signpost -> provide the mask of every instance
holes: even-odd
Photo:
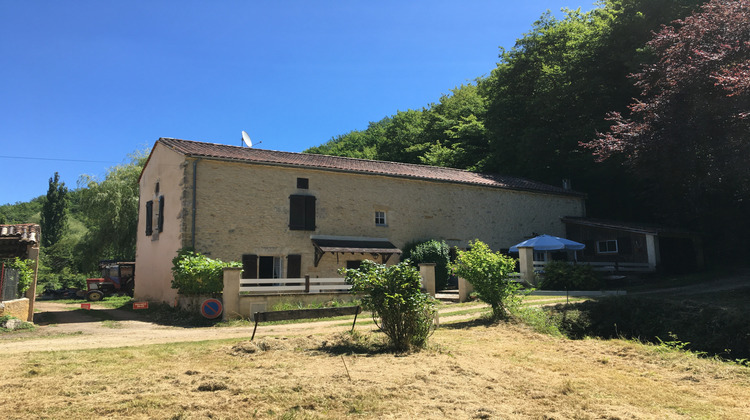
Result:
[[[214,319],[220,316],[223,310],[223,306],[220,300],[212,298],[203,301],[201,305],[201,314],[206,318],[210,319]]]

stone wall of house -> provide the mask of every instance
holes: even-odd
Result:
[[[177,293],[171,286],[171,260],[180,248],[193,245],[197,251],[225,261],[241,261],[243,254],[279,257],[282,263],[282,277],[286,277],[286,256],[296,254],[302,255],[301,274],[313,277],[338,277],[337,270],[349,260],[374,259],[370,254],[325,254],[316,268],[311,236],[334,236],[386,238],[399,248],[414,240],[443,239],[450,245],[465,248],[471,240],[480,239],[495,249],[508,248],[537,232],[561,236],[566,233],[561,216],[584,216],[584,203],[582,197],[517,191],[453,183],[333,171],[189,158],[157,144],[141,177],[140,184],[141,191],[137,245],[135,295],[137,299],[175,303]],[[316,225],[314,231],[289,230],[290,195],[311,195],[316,197]],[[145,203],[154,200],[154,235],[145,236]],[[159,196],[165,196],[163,233],[156,232]],[[375,226],[375,212],[385,212],[387,226]],[[308,178],[309,189],[297,189],[297,178]],[[398,262],[398,256],[393,256],[388,263]],[[192,197],[194,178],[196,195]]]
[[[559,219],[563,216],[584,216],[584,199],[575,196],[542,194],[452,183],[299,168],[216,161],[204,159],[197,164],[196,250],[226,261],[240,261],[243,254],[281,257],[286,271],[285,255],[302,254],[302,274],[314,277],[337,277],[336,269],[346,265],[346,260],[373,259],[369,254],[324,255],[318,267],[314,266],[314,251],[310,236],[317,235],[386,238],[399,248],[414,240],[443,239],[450,245],[465,248],[473,238],[486,242],[494,249],[507,248],[537,233],[565,236],[565,227]],[[316,196],[316,229],[312,231],[289,230],[290,198],[294,194]],[[375,211],[386,212],[387,226],[375,226]],[[308,178],[309,189],[297,189],[297,178]],[[192,180],[192,163],[185,166],[185,178]],[[190,229],[192,223],[183,223],[183,228]],[[183,238],[190,237],[190,232],[183,232]],[[388,263],[399,261],[394,256]]]

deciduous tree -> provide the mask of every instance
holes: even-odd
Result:
[[[750,0],[713,0],[692,15],[662,28],[647,45],[658,58],[633,75],[640,92],[639,98],[629,106],[629,114],[613,112],[608,115],[612,125],[587,145],[601,159],[624,155],[630,167],[651,186],[650,197],[656,204],[663,219],[711,232],[713,237],[737,236],[728,233],[748,233],[747,211],[750,198],[750,70]]]

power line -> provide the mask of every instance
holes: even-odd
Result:
[[[118,162],[110,161],[85,160],[77,159],[73,159],[51,158],[38,157],[16,156],[8,156],[0,155],[0,158],[9,159],[18,159],[35,160],[54,161],[71,162],[94,163],[116,163]]]

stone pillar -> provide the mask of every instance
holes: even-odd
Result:
[[[536,283],[534,268],[534,264],[533,257],[534,252],[533,247],[518,247],[519,253],[519,267],[520,271],[521,281],[531,285],[535,285]]]
[[[475,290],[472,284],[463,278],[459,277],[458,281],[459,293],[459,303],[468,302],[470,294]]]
[[[239,291],[242,268],[238,267],[227,267],[223,269],[223,289],[222,296],[223,310],[222,319],[225,320],[241,318],[239,303],[240,298]]]
[[[37,280],[39,263],[39,258],[40,250],[38,246],[28,248],[27,258],[34,261],[33,276],[32,283],[26,292],[25,296],[29,299],[29,306],[27,318],[27,322],[33,322],[35,301],[37,284]]]
[[[422,286],[430,296],[435,297],[436,291],[436,286],[435,271],[436,263],[421,263],[419,264],[421,279],[422,277]]]

